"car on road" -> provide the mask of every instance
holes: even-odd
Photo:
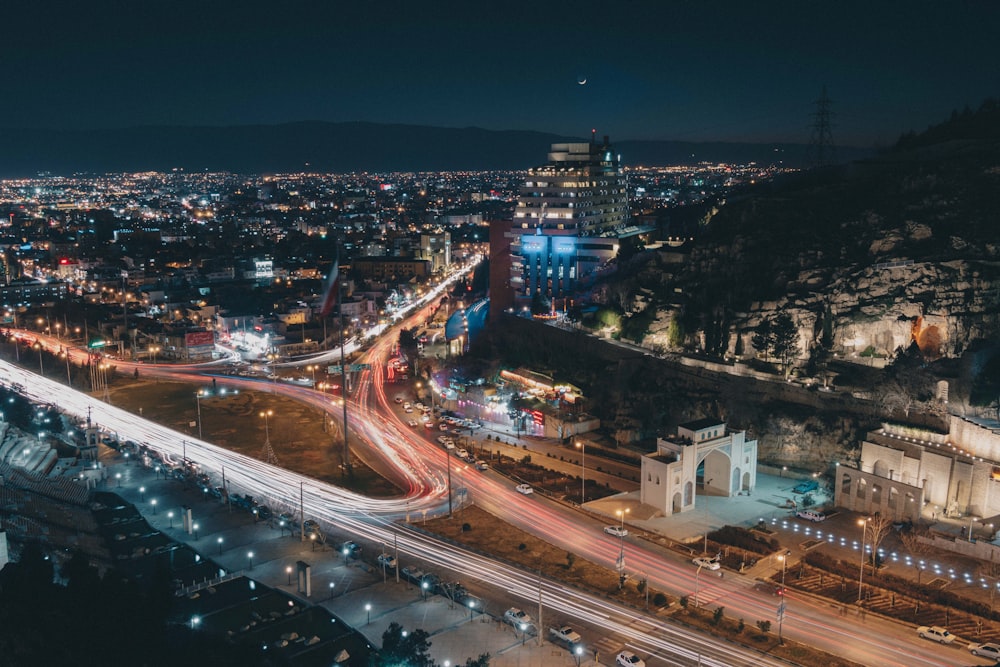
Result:
[[[645,667],[645,662],[634,653],[627,650],[622,650],[616,657],[616,665],[619,667]]]
[[[482,460],[478,460],[474,463],[477,470],[484,471],[489,468],[489,464]]]
[[[468,457],[468,453],[467,450],[463,449],[456,449],[455,454],[458,458],[462,459],[466,459]]]
[[[768,582],[759,581],[754,584],[753,589],[760,592],[773,596],[779,596],[784,595],[785,588],[779,584],[772,584]]]
[[[969,644],[969,649],[972,654],[976,656],[985,657],[1000,662],[1000,644],[992,643],[976,644]]]
[[[582,638],[580,634],[574,630],[571,626],[565,625],[558,627],[549,627],[549,633],[552,638],[569,644],[575,644],[580,642]]]
[[[504,621],[514,626],[515,628],[522,629],[522,626],[530,626],[533,622],[532,617],[519,608],[513,607],[504,612]]]
[[[394,402],[397,404],[402,404],[403,402],[403,398],[399,396],[397,396],[394,398]]]
[[[815,522],[820,522],[825,520],[826,516],[822,512],[806,509],[796,511],[796,517]]]
[[[921,626],[916,630],[919,637],[936,641],[940,643],[949,644],[953,642],[955,638],[947,629],[939,626]]]
[[[415,427],[414,428],[418,426],[418,423],[414,420],[410,419],[412,420],[408,420],[407,424],[411,427]]]
[[[515,487],[516,491],[524,495],[529,495],[534,493],[533,488],[529,484],[523,483]]]
[[[604,533],[617,537],[624,537],[628,535],[628,530],[620,526],[612,525],[604,527]]]
[[[385,568],[395,569],[398,563],[396,557],[391,554],[383,553],[378,556],[377,560],[380,565]]]
[[[693,564],[701,568],[712,570],[720,570],[721,565],[715,558],[697,557],[692,560]]]

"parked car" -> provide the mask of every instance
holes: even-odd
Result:
[[[623,537],[628,535],[628,530],[620,526],[612,525],[604,527],[604,533],[617,537]]]
[[[519,608],[513,607],[504,612],[504,621],[519,629],[524,629],[533,623],[532,617]]]
[[[796,517],[815,522],[822,522],[827,517],[822,512],[806,509],[796,511]]]
[[[410,427],[414,427],[414,428],[418,426],[418,423],[414,420],[410,419],[407,423]]]
[[[361,551],[361,547],[355,541],[345,541],[341,546],[341,554],[354,558],[359,558]]]
[[[721,565],[715,558],[697,557],[691,560],[698,567],[710,570],[720,570]]]
[[[645,662],[635,654],[633,652],[626,650],[622,650],[616,657],[616,665],[619,667],[645,667]]]
[[[804,494],[818,489],[819,485],[816,480],[807,480],[799,483],[792,489],[793,493]]]
[[[468,456],[468,452],[464,449],[457,449],[455,453],[456,456],[461,459],[466,459]]]
[[[314,520],[309,519],[304,521],[303,526],[303,531],[306,535],[319,534],[321,531],[318,523]]]
[[[985,643],[983,644],[969,644],[969,648],[972,654],[976,656],[985,657],[1000,662],[1000,644],[994,643]]]
[[[394,398],[394,402],[397,404],[402,404],[403,402],[403,398],[399,396],[397,396]]]
[[[529,484],[523,483],[515,487],[517,492],[525,495],[529,495],[534,493],[533,488]]]
[[[381,553],[377,558],[378,564],[384,568],[395,569],[397,566],[398,561],[397,561],[396,557],[391,554],[385,553]]]
[[[483,471],[487,470],[489,467],[488,463],[482,460],[475,460],[475,466],[478,470]]]
[[[953,642],[955,638],[947,629],[939,626],[920,626],[917,631],[919,637],[936,641],[945,644],[949,644]]]
[[[462,602],[469,593],[459,581],[451,581],[438,584],[438,588],[441,594],[450,599],[457,602]]]
[[[580,634],[567,625],[557,627],[549,627],[549,633],[552,638],[569,644],[575,644],[580,642],[582,638]]]

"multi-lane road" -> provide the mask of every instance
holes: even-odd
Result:
[[[13,365],[0,361],[0,379],[7,385],[17,384],[33,400],[54,404],[81,417],[89,414],[101,427],[159,451],[177,461],[184,455],[226,479],[230,489],[271,499],[275,506],[301,507],[306,517],[317,518],[339,529],[378,542],[396,541],[401,553],[440,563],[493,585],[499,584],[531,605],[541,597],[545,608],[620,637],[633,650],[670,664],[747,665],[784,664],[745,648],[734,646],[546,579],[394,524],[410,512],[439,512],[447,508],[448,468],[458,461],[404,422],[386,393],[384,365],[394,345],[390,330],[364,354],[373,370],[362,374],[349,403],[348,419],[353,449],[406,491],[398,497],[373,499],[220,448],[149,421]],[[783,625],[784,636],[868,665],[954,665],[976,663],[966,650],[940,646],[916,638],[915,631],[871,616],[863,619],[842,612],[825,601],[789,595]],[[516,494],[512,483],[492,471],[466,471],[461,483],[477,504],[522,529],[599,564],[615,568],[622,543],[603,534],[603,525],[564,505],[538,496]],[[654,588],[692,597],[697,584],[699,603],[710,608],[725,606],[727,617],[744,618],[751,627],[757,620],[769,620],[777,627],[775,599],[754,589],[754,582],[735,574],[722,578],[698,571],[691,563],[645,542],[625,540],[625,570],[644,574]],[[241,378],[218,378],[227,384],[278,392],[306,402],[339,417],[339,408],[331,410],[330,395],[283,383],[264,383]],[[142,365],[142,374],[175,379],[191,379],[206,368]],[[129,362],[118,362],[120,367],[130,372]]]

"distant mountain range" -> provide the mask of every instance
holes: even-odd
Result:
[[[478,128],[453,128],[367,123],[296,122],[288,124],[218,127],[145,126],[119,129],[66,131],[29,129],[0,129],[0,177],[29,177],[45,171],[52,174],[164,171],[179,168],[189,171],[225,171],[244,173],[322,172],[326,173],[467,170],[524,169],[544,163],[551,143],[590,140],[529,131],[495,131]],[[612,135],[612,144],[626,165],[662,166],[716,162],[804,165],[806,145],[632,140],[616,142]],[[838,159],[848,161],[866,156],[871,151],[846,147],[838,149]]]

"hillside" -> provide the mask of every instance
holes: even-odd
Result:
[[[304,122],[275,125],[219,127],[140,127],[91,131],[60,131],[0,128],[0,177],[26,177],[45,171],[54,174],[162,171],[180,168],[190,171],[226,171],[238,173],[286,173],[307,171],[317,173],[526,169],[543,162],[551,143],[590,139],[524,131],[493,131],[476,128],[453,128],[365,123]],[[694,164],[703,161],[798,165],[805,154],[805,147],[792,144],[701,143],[658,141],[620,141],[612,135],[625,164],[661,165]],[[844,148],[840,153],[846,158],[862,154],[856,149]]]
[[[798,174],[758,187],[706,217],[700,235],[685,254],[670,249],[644,253],[623,264],[611,283],[595,286],[593,299],[610,307],[628,303],[624,316],[624,335],[655,349],[687,349],[721,357],[752,356],[752,331],[764,320],[772,321],[779,313],[791,316],[799,341],[791,356],[811,376],[830,357],[866,359],[875,366],[916,341],[926,360],[954,358],[1000,339],[1000,136],[976,129],[1000,127],[1000,109],[988,102],[976,113],[962,114],[920,136],[905,137],[894,149],[864,162]]]

